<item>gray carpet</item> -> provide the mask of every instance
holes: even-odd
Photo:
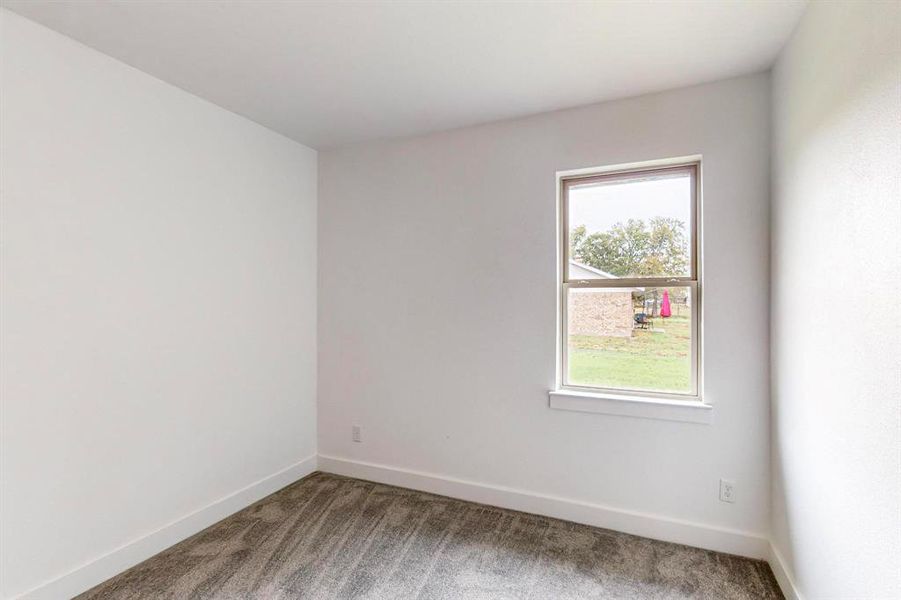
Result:
[[[566,522],[318,472],[266,498],[83,594],[80,598],[143,599],[180,598],[267,599],[307,598],[316,599],[366,598],[371,599],[626,599],[647,598],[764,599],[783,598],[766,563]]]

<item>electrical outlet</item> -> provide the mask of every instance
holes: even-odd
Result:
[[[733,480],[721,479],[720,482],[719,498],[721,502],[731,503],[735,503],[735,484]]]
[[[352,425],[352,441],[358,443],[362,443],[361,427],[357,425]]]

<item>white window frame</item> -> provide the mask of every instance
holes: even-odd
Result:
[[[611,408],[597,403],[585,402],[596,398],[605,400],[607,405],[624,400],[635,400],[640,406],[637,413],[643,413],[648,405],[665,405],[668,413],[677,414],[672,420],[707,422],[709,417],[698,418],[679,416],[678,406],[711,408],[703,403],[702,340],[701,189],[701,158],[697,156],[558,173],[558,317],[556,390],[551,392],[551,407],[583,411],[640,416],[630,408],[623,412],[621,405]],[[568,290],[572,288],[608,288],[613,287],[688,287],[691,295],[691,391],[687,393],[664,392],[570,385],[566,381],[568,370],[567,360]],[[595,181],[620,179],[627,180],[632,176],[667,171],[685,171],[691,176],[690,270],[690,275],[682,277],[599,279],[593,280],[570,279],[568,271],[569,253],[568,190],[573,185]]]

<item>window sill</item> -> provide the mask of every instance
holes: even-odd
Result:
[[[632,417],[695,423],[709,424],[713,423],[713,406],[699,401],[691,400],[686,401],[656,398],[596,393],[566,390],[549,391],[550,407],[554,409]]]

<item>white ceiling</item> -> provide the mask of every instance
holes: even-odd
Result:
[[[144,71],[315,148],[326,148],[377,138],[412,135],[667,89],[768,69],[805,8],[804,0],[742,0],[549,2],[451,1],[388,2],[248,1],[128,1],[90,0],[64,1],[4,0],[2,5]]]

